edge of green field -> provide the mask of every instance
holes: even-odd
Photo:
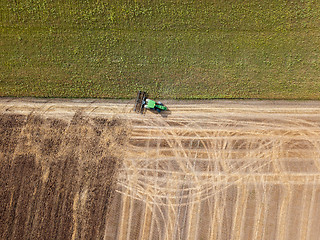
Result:
[[[7,97],[111,98],[134,98],[137,90],[147,91],[153,98],[187,99],[252,99],[320,99],[320,1],[309,0],[291,1],[272,0],[268,1],[251,0],[245,1],[159,0],[121,1],[85,0],[78,1],[40,0],[24,0],[20,1],[0,1],[0,96]]]

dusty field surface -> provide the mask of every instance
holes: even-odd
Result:
[[[105,203],[109,210],[106,219],[97,225],[87,225],[92,230],[103,229],[103,239],[309,239],[320,239],[320,102],[225,101],[193,102],[165,102],[171,111],[162,115],[150,113],[140,115],[132,112],[132,102],[83,100],[25,100],[1,99],[0,108],[3,113],[28,114],[35,112],[43,116],[54,117],[70,121],[76,112],[80,110],[89,118],[118,118],[129,121],[130,139],[126,146],[125,156],[117,175],[116,193],[110,205],[107,196],[98,195],[97,204]],[[18,231],[5,225],[10,217],[6,215],[0,223],[9,228],[2,235]],[[28,181],[12,168],[9,177],[14,173],[17,182]],[[13,189],[10,196],[24,193],[20,190]],[[11,201],[10,197],[4,204],[6,210]],[[32,220],[14,220],[24,222],[25,227]],[[70,226],[64,226],[68,233],[73,231]],[[77,221],[84,221],[79,213]],[[50,231],[54,232],[55,228],[49,224]],[[36,198],[31,196],[32,201],[39,202]],[[43,224],[48,221],[36,220]],[[3,154],[1,159],[7,159]],[[57,166],[63,171],[63,167]]]
[[[122,160],[121,154],[118,153],[126,139],[126,131],[122,122],[116,119],[96,118],[88,118],[76,113],[70,121],[53,118],[45,118],[35,113],[26,115],[2,113],[0,119],[0,239],[103,239],[105,227],[105,222],[110,203],[114,194],[117,172]]]

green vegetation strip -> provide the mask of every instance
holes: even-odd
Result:
[[[0,1],[0,96],[129,98],[135,97],[137,89],[148,91],[154,98],[193,99],[229,98],[304,99],[320,99],[320,5],[318,1],[309,0],[291,1],[272,0],[268,1],[252,0],[245,1],[239,0],[230,1],[172,0],[109,1],[97,0],[62,1],[56,0],[23,0],[19,1]]]

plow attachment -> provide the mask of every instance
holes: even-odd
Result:
[[[138,91],[137,97],[135,103],[134,110],[135,112],[143,114],[144,110],[144,105],[146,104],[146,100],[147,96],[146,92],[140,91]]]

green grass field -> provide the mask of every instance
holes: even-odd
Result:
[[[263,1],[257,0],[210,0],[139,0],[133,1],[81,0],[75,1],[47,0],[0,1],[0,96],[71,97],[102,98],[134,98],[138,89],[146,90],[153,98],[192,99],[233,98],[295,99],[320,99],[320,2],[311,0],[290,1],[274,0]]]

